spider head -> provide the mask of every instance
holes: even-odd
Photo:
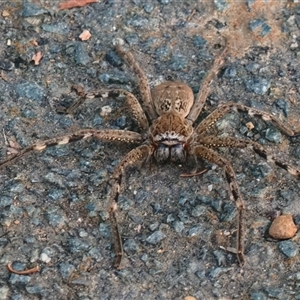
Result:
[[[157,145],[157,146],[154,152],[154,156],[156,160],[158,163],[162,163],[170,161],[176,163],[183,163],[186,159],[186,151],[183,143],[178,142],[170,145],[169,143],[162,142]]]
[[[170,161],[177,163],[182,163],[186,160],[187,154],[188,145],[190,144],[193,134],[193,129],[190,123],[186,120],[176,113],[169,113],[161,116],[156,119],[150,128],[150,139],[154,146],[154,151],[153,155],[158,163],[162,163]]]

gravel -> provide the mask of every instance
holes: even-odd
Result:
[[[247,206],[245,222],[246,234],[245,247],[246,263],[243,268],[239,267],[234,250],[236,239],[236,208],[229,196],[227,184],[220,169],[199,159],[199,169],[209,169],[201,176],[181,178],[180,174],[188,172],[194,168],[194,160],[183,166],[168,165],[158,166],[153,160],[139,168],[131,168],[124,175],[118,215],[125,253],[122,270],[113,269],[114,254],[111,239],[107,197],[110,187],[107,182],[115,167],[134,146],[87,140],[30,154],[0,172],[0,299],[169,299],[183,299],[188,296],[200,299],[300,299],[299,250],[299,233],[292,240],[272,241],[267,234],[274,212],[290,213],[298,226],[300,217],[299,204],[300,187],[298,179],[246,149],[218,149],[232,163]],[[224,36],[236,39],[223,67],[211,86],[211,92],[197,123],[221,103],[238,102],[270,112],[297,127],[300,113],[299,101],[300,55],[298,38],[300,26],[299,6],[283,4],[279,1],[264,3],[258,0],[233,1],[151,1],[103,1],[67,10],[59,10],[57,1],[1,1],[0,82],[1,159],[38,140],[59,136],[85,128],[139,130],[122,97],[113,98],[89,99],[71,115],[61,114],[59,109],[67,107],[79,97],[70,87],[80,84],[88,92],[105,88],[121,88],[132,92],[139,97],[134,76],[114,51],[113,43],[120,41],[130,48],[148,77],[151,87],[168,78],[187,82],[195,93],[222,45]],[[287,137],[271,124],[243,113],[229,113],[220,120],[213,132],[222,136],[249,138],[262,144],[272,153],[299,168],[300,138]],[[40,272],[29,275],[10,274],[6,266],[9,261],[15,270],[25,270],[40,265]],[[92,34],[89,40],[81,41],[78,36],[86,29]],[[37,66],[31,58],[40,50],[43,57]],[[264,16],[257,8],[265,5]]]

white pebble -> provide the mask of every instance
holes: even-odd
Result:
[[[52,260],[51,259],[46,253],[41,253],[40,258],[40,260],[46,263],[48,263]]]
[[[79,232],[79,236],[82,237],[87,237],[88,235],[88,233],[84,230],[80,230]]]
[[[113,109],[109,106],[104,106],[101,108],[101,112],[100,115],[102,116],[106,116],[110,114],[112,110]]]

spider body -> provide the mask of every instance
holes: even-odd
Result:
[[[171,161],[177,163],[181,163],[185,162],[188,152],[188,147],[192,139],[193,133],[193,129],[192,124],[185,119],[193,105],[194,97],[192,90],[189,86],[181,82],[166,81],[154,87],[151,93],[153,104],[155,111],[159,117],[155,120],[153,122],[149,129],[149,138],[154,147],[154,156],[157,162],[160,163]]]
[[[117,218],[117,205],[124,173],[127,167],[147,160],[153,156],[160,163],[169,162],[184,163],[188,156],[203,158],[210,162],[215,164],[223,169],[229,186],[230,198],[235,202],[237,209],[237,242],[236,253],[240,265],[244,265],[244,229],[243,222],[245,210],[245,204],[237,183],[235,173],[230,162],[212,148],[222,147],[249,148],[261,157],[284,169],[293,175],[300,177],[300,171],[291,165],[268,153],[263,146],[251,140],[228,137],[221,137],[209,134],[209,131],[216,122],[230,111],[237,112],[245,112],[252,116],[257,116],[266,121],[271,121],[283,132],[287,135],[292,136],[299,134],[288,125],[275,118],[272,114],[258,110],[236,103],[229,103],[221,105],[194,127],[194,123],[201,112],[210,91],[210,85],[219,69],[222,65],[227,54],[226,46],[221,54],[216,58],[211,69],[202,82],[200,90],[194,102],[194,96],[190,87],[184,83],[167,81],[155,87],[151,92],[145,74],[130,52],[117,45],[116,49],[119,55],[133,71],[136,75],[141,96],[140,103],[132,93],[120,89],[106,90],[82,95],[78,102],[71,106],[66,112],[71,113],[88,98],[102,97],[103,94],[113,95],[120,94],[125,95],[127,103],[142,131],[142,134],[132,131],[109,129],[83,129],[70,134],[34,143],[16,154],[9,157],[1,163],[0,167],[4,167],[32,151],[41,151],[48,147],[74,142],[91,137],[105,141],[112,141],[141,144],[128,153],[115,168],[109,182],[111,188],[108,198],[110,204],[109,211],[112,227],[112,231],[115,256],[115,267],[120,268],[123,255],[122,241]]]

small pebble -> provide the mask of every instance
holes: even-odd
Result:
[[[112,109],[110,106],[104,106],[101,108],[101,112],[100,115],[104,117],[105,116],[109,115],[111,113]]]
[[[180,221],[175,221],[173,224],[173,226],[176,232],[178,233],[182,232],[182,231],[184,228],[184,223]]]
[[[9,290],[8,286],[2,286],[4,287],[0,287],[0,295],[1,295],[3,299],[8,299],[9,296],[8,296],[10,293],[10,288]],[[13,299],[12,297],[11,299]]]
[[[33,3],[29,3],[23,3],[22,7],[23,7],[21,12],[20,13],[21,16],[24,17],[30,17],[37,16],[48,13],[47,10],[42,9],[41,7]]]
[[[127,239],[124,243],[123,245],[124,249],[124,250],[128,255],[132,255],[138,252],[139,251],[139,247],[135,240],[133,239]]]
[[[166,235],[161,231],[159,230],[154,232],[145,240],[149,243],[155,245],[159,243],[159,242],[165,238],[166,238]]]
[[[46,253],[41,253],[40,258],[40,260],[46,263],[48,263],[52,260],[51,259]]]
[[[246,127],[250,130],[254,129],[255,126],[254,126],[252,122],[248,122],[247,124],[246,122]]]
[[[35,82],[25,82],[23,83],[17,84],[15,87],[17,93],[19,97],[24,97],[32,100],[39,101],[37,102],[42,101],[46,94],[45,90],[39,85]]]
[[[65,35],[69,33],[70,29],[67,23],[61,22],[57,22],[59,23],[47,24],[42,24],[41,26],[43,30],[47,32],[61,34],[61,35]]]
[[[60,263],[59,267],[59,271],[61,275],[65,280],[68,279],[75,270],[75,269],[74,265],[70,264],[66,262],[61,262],[63,263]]]
[[[83,41],[85,41],[91,38],[91,34],[90,31],[85,29],[79,36],[79,38]]]
[[[252,78],[245,81],[246,88],[248,92],[252,92],[258,95],[262,95],[266,94],[269,89],[271,85],[271,82],[268,80],[264,78],[260,77],[255,77],[257,78]]]
[[[226,1],[222,0],[214,0],[214,4],[216,8],[218,11],[222,11],[226,10],[226,9],[228,5]]]
[[[268,141],[276,143],[282,143],[283,140],[281,132],[276,128],[272,127],[269,128],[268,127],[265,133],[265,137]]]
[[[75,49],[74,56],[76,63],[82,65],[86,65],[90,62],[91,58],[89,56],[87,48],[86,50],[86,45],[83,43],[79,42],[75,44]]]
[[[266,300],[266,297],[264,293],[260,291],[256,292],[252,292],[250,295],[250,299],[253,300]]]
[[[269,230],[269,235],[274,238],[279,240],[288,239],[292,238],[295,234],[297,232],[297,228],[295,224],[291,215],[285,214],[287,215],[282,215],[276,218],[272,223]]]
[[[290,240],[286,241],[282,241],[278,243],[278,247],[281,252],[287,257],[290,258],[295,257],[298,253],[298,245],[294,242]]]
[[[183,299],[186,300],[196,300],[196,298],[191,296],[187,296]]]

